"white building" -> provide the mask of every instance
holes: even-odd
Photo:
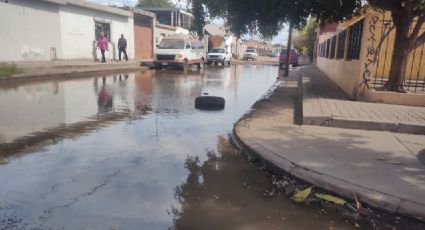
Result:
[[[134,57],[134,30],[133,13],[128,11],[93,3],[83,0],[0,0],[0,29],[1,33],[0,40],[0,61],[48,60],[61,59],[98,59],[99,55],[96,49],[96,40],[100,31],[104,31],[110,42],[110,48],[109,59],[117,59],[117,43],[121,34],[125,35],[128,45],[127,50],[130,59]]]
[[[232,55],[236,57],[242,55],[246,48],[247,47],[242,45],[240,38],[239,40],[231,33],[226,29],[224,25],[212,24],[208,24],[203,27],[204,33],[204,38],[205,46],[208,47],[208,51],[209,51],[213,48],[221,47],[222,48],[226,48],[230,53],[231,51]],[[222,43],[220,44],[215,44],[210,40],[214,37],[218,37],[222,38]]]

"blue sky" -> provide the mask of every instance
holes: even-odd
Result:
[[[134,6],[137,4],[138,0],[88,0],[90,1],[106,5],[110,5],[109,4],[121,6],[125,5],[130,6]],[[287,43],[287,39],[288,33],[287,28],[284,28],[284,29],[280,31],[278,35],[274,38],[273,38],[272,42],[275,43],[285,44]],[[178,5],[185,7],[185,0],[171,0]],[[247,38],[252,38],[248,34]],[[255,37],[255,36],[253,37],[254,39]]]

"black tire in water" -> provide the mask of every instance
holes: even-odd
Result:
[[[195,108],[205,110],[219,110],[224,109],[225,105],[225,99],[221,97],[213,96],[200,96],[195,99]]]

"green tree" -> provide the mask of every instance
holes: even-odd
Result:
[[[395,42],[389,80],[386,86],[387,90],[399,91],[403,90],[402,80],[407,58],[410,52],[425,43],[425,32],[420,32],[421,27],[425,24],[425,0],[341,0],[337,1],[333,0],[302,0],[294,1],[272,0],[190,0],[195,3],[204,5],[208,12],[210,17],[223,17],[232,32],[237,35],[241,35],[250,32],[257,32],[268,38],[277,34],[285,23],[290,22],[297,30],[305,25],[309,17],[314,17],[322,24],[342,21],[351,17],[359,13],[367,6],[390,11],[394,20],[395,36]],[[203,23],[200,20],[196,23]]]
[[[137,7],[174,7],[174,4],[169,0],[139,0],[139,4],[138,2]]]
[[[315,47],[316,37],[316,29],[318,28],[318,24],[316,20],[314,19],[309,19],[307,23],[302,29],[300,33],[301,41],[301,46],[302,46],[304,50],[306,55],[312,60]]]
[[[300,52],[302,52],[304,49],[304,47],[302,43],[303,43],[302,40],[303,39],[301,35],[301,31],[294,31],[293,35],[292,36],[292,47],[296,49]]]

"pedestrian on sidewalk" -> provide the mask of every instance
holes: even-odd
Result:
[[[99,40],[98,38],[97,46],[100,50],[102,55],[102,61],[100,62],[104,63],[106,62],[105,55],[105,51],[108,51],[108,39],[105,37],[103,32],[101,32],[100,35]]]
[[[119,57],[119,61],[121,61],[121,53],[124,53],[126,61],[128,61],[128,57],[126,51],[127,46],[127,42],[126,39],[125,39],[123,34],[121,34],[121,37],[118,42]]]

